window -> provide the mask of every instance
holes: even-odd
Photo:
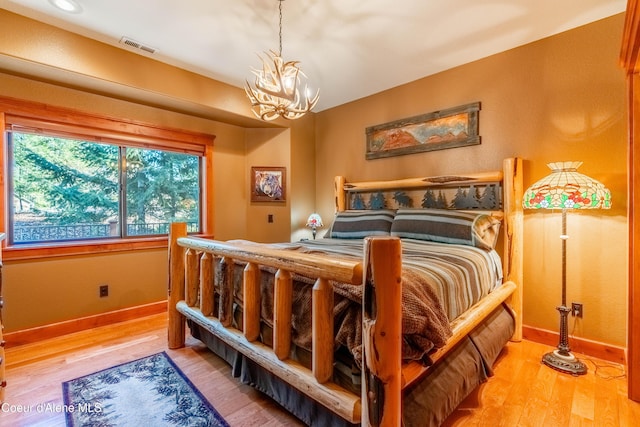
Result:
[[[126,163],[126,180],[124,196],[126,203],[126,226],[122,232],[127,236],[157,234],[168,234],[169,224],[174,221],[186,222],[188,232],[200,232],[199,210],[200,206],[200,160],[197,156],[163,151],[135,148],[124,148]]]
[[[200,158],[194,155],[92,142],[67,138],[19,132],[9,132],[8,137],[11,178],[10,182],[12,206],[9,219],[9,244],[18,244],[167,234],[171,221],[186,221],[190,232],[199,232]]]
[[[213,237],[213,135],[170,128],[123,119],[97,115],[0,96],[0,121],[2,149],[0,153],[0,225],[7,235],[4,253],[7,259],[19,259],[165,247],[170,223],[176,221],[187,222],[189,232]]]

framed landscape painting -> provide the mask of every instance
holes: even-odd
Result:
[[[251,167],[251,201],[254,202],[282,202],[286,201],[286,168],[282,167]]]
[[[413,117],[366,128],[366,159],[373,159],[394,156],[480,144],[480,137],[478,133],[480,103],[476,102],[444,110],[437,111]]]

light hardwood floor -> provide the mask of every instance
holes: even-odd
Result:
[[[300,422],[262,394],[230,377],[230,368],[197,341],[190,337],[185,348],[169,351],[166,346],[166,315],[161,314],[14,348],[6,350],[8,384],[5,404],[0,412],[0,426],[65,426],[64,414],[56,411],[37,412],[38,404],[62,405],[62,382],[109,367],[165,350],[195,385],[232,426],[303,426]],[[446,422],[444,426],[629,426],[640,425],[640,404],[626,399],[626,380],[621,367],[597,360],[584,358],[590,369],[586,376],[576,377],[559,373],[540,364],[540,356],[551,348],[534,342],[508,343],[495,368],[495,375],[465,400]],[[33,408],[32,412],[19,412],[20,408]]]

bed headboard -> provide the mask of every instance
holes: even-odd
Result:
[[[504,175],[504,171],[495,171],[457,175],[450,175],[382,181],[356,182],[347,182],[345,178],[341,176],[336,177],[335,185],[336,193],[336,211],[374,209],[421,208],[467,210],[502,211],[503,193],[502,186]]]
[[[458,210],[489,213],[502,220],[501,231],[503,238],[503,273],[505,280],[515,282],[518,288],[510,302],[518,317],[517,322],[522,322],[522,288],[523,222],[522,199],[523,194],[522,171],[522,158],[508,158],[503,161],[503,170],[465,173],[384,181],[349,182],[342,176],[335,177],[335,204],[336,212],[355,210],[415,208]]]

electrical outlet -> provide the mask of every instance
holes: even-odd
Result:
[[[108,286],[109,285],[100,285],[99,288],[99,295],[102,299],[102,297],[107,297],[109,293]]]
[[[577,303],[573,302],[572,305],[571,310],[572,316],[582,318],[583,316],[583,304],[581,303]]]

